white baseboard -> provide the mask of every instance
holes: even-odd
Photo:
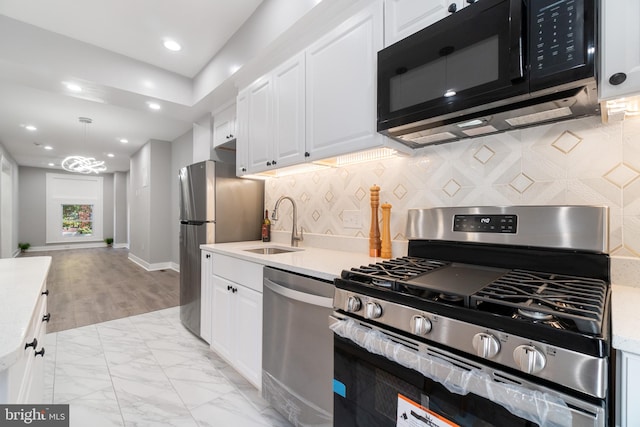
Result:
[[[148,271],[153,271],[169,269],[173,269],[173,263],[169,262],[157,263],[152,264],[130,253],[129,252],[128,259],[135,263],[143,268]]]
[[[129,244],[127,243],[114,243],[112,244],[113,248],[119,249],[122,248],[129,249]]]
[[[89,243],[67,244],[55,244],[44,246],[32,246],[26,251],[31,252],[37,252],[50,251],[63,250],[78,249],[95,248],[106,247],[107,245],[102,242],[97,242],[93,243]]]
[[[180,272],[180,268],[179,263],[171,262],[171,269],[179,273]]]

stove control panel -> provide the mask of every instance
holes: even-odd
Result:
[[[517,231],[517,227],[518,217],[515,215],[468,215],[454,215],[453,231],[459,232],[488,233],[504,233],[515,234]]]
[[[385,328],[394,329],[420,341],[448,347],[464,353],[492,361],[497,364],[525,372],[535,376],[599,398],[605,398],[607,391],[607,374],[609,367],[608,358],[598,357],[559,347],[551,347],[541,342],[532,341],[528,338],[492,329],[432,312],[336,287],[334,297],[334,309],[347,313],[348,317]]]

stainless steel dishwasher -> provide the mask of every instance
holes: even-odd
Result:
[[[331,426],[333,411],[333,335],[328,326],[328,319],[332,312],[334,288],[333,282],[325,281],[265,266],[264,273],[263,304],[263,358],[262,391],[263,397],[295,426]]]

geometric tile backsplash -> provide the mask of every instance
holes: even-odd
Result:
[[[288,195],[296,200],[298,208],[298,223],[307,233],[368,237],[371,214],[369,190],[373,184],[380,186],[380,203],[391,203],[391,235],[394,240],[404,240],[407,209],[421,207],[480,205],[605,205],[610,207],[610,251],[612,255],[640,257],[640,119],[628,119],[604,125],[599,117],[590,117],[423,148],[413,156],[328,169],[280,178],[272,178],[266,181],[266,203],[270,211],[280,195]],[[282,220],[272,225],[277,230],[291,230],[291,204],[285,204],[280,213]],[[361,228],[344,228],[342,219],[344,210],[360,212]]]

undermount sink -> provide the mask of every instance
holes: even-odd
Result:
[[[260,247],[262,248],[244,249],[244,251],[260,254],[266,255],[286,253],[301,251],[302,249],[293,248],[271,247]]]

